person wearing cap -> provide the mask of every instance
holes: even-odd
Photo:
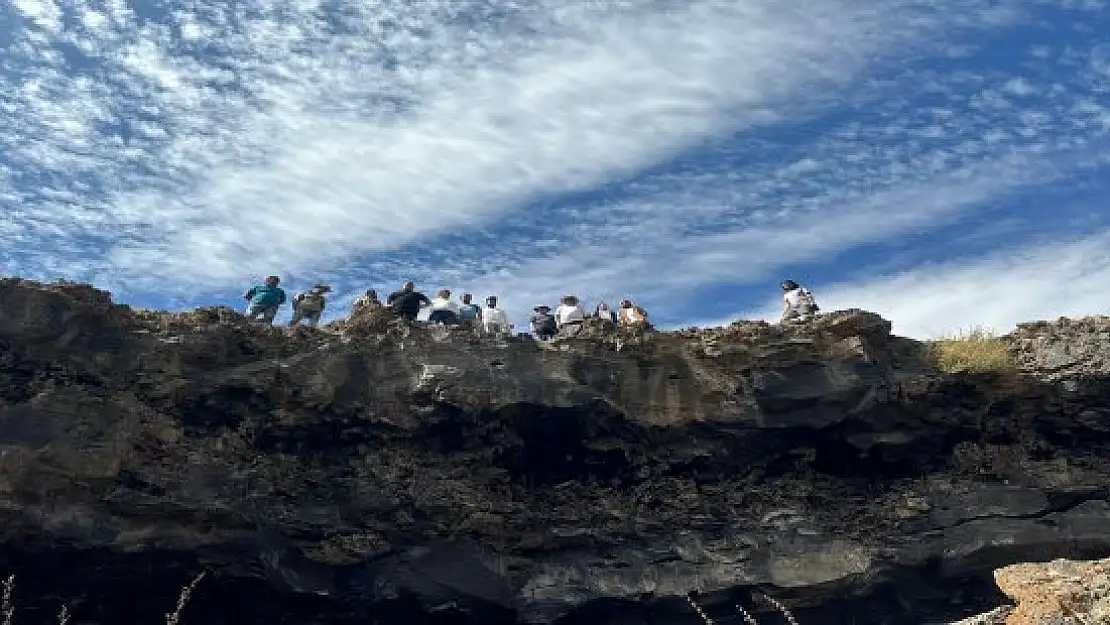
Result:
[[[263,284],[254,286],[244,293],[244,298],[248,303],[245,314],[250,321],[257,321],[260,317],[262,322],[272,325],[280,306],[286,302],[286,292],[279,287],[280,281],[279,276],[268,276]]]
[[[292,327],[304,320],[309,327],[316,328],[326,304],[325,296],[331,289],[329,285],[317,284],[309,291],[300,293],[295,296],[292,303],[293,309],[293,316],[288,326]]]
[[[537,339],[544,340],[548,340],[553,339],[557,331],[557,326],[555,316],[551,313],[551,307],[544,305],[534,307],[534,313],[531,318],[530,323],[532,333]]]

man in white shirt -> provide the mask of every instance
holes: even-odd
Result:
[[[510,335],[513,327],[510,323],[507,314],[504,310],[497,307],[498,301],[497,297],[490,296],[485,299],[486,308],[482,310],[480,317],[485,333],[497,335]]]
[[[428,319],[428,323],[438,323],[446,325],[452,325],[458,323],[459,308],[458,304],[451,299],[451,291],[445,289],[439,291],[435,297],[430,300],[430,313]]]
[[[555,315],[558,331],[561,336],[573,336],[577,334],[585,320],[585,313],[579,304],[578,298],[574,296],[569,295],[561,298],[560,304],[555,311]]]
[[[781,285],[784,294],[783,298],[784,304],[780,322],[796,321],[805,321],[814,315],[819,309],[811,292],[804,287],[792,280],[784,280]]]

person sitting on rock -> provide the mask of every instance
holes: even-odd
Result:
[[[629,298],[621,301],[618,315],[620,324],[626,326],[641,326],[647,324],[647,315],[643,308],[634,304]]]
[[[572,295],[568,295],[561,298],[560,304],[555,311],[555,315],[558,331],[561,336],[575,336],[580,330],[585,319],[585,313],[579,304],[578,298]]]
[[[537,339],[546,341],[554,338],[557,331],[557,324],[555,316],[551,312],[551,307],[544,305],[534,307],[534,313],[531,318],[530,323],[532,333]]]
[[[401,290],[393,293],[387,298],[387,305],[399,316],[409,321],[414,321],[417,317],[421,308],[431,305],[431,301],[422,293],[415,290],[414,282],[406,281],[402,286]]]
[[[473,296],[469,293],[464,293],[461,298],[462,304],[459,308],[459,319],[461,323],[470,324],[474,324],[478,322],[482,319],[482,308],[473,302]]]
[[[506,312],[497,306],[498,300],[496,296],[490,296],[485,299],[486,307],[482,312],[481,317],[483,328],[486,334],[509,336],[513,327],[510,323]]]
[[[781,284],[784,304],[780,322],[797,321],[804,321],[810,318],[820,310],[812,293],[804,287],[792,280],[784,280]]]
[[[383,305],[378,296],[376,290],[371,289],[366,291],[363,295],[356,299],[352,304],[351,315],[357,315],[365,313],[375,309],[382,308]]]
[[[617,313],[611,310],[606,302],[600,301],[595,309],[595,316],[599,319],[609,322],[617,323],[618,319]]]
[[[453,325],[459,322],[459,305],[450,299],[452,291],[444,289],[437,292],[437,296],[430,300],[430,304],[431,310],[427,321],[434,324]]]
[[[268,324],[272,324],[280,307],[286,300],[286,292],[279,287],[280,281],[279,276],[269,276],[262,285],[255,285],[244,293],[244,299],[248,301],[248,306],[245,314],[252,322],[259,319]]]
[[[293,316],[289,324],[290,328],[304,320],[309,327],[316,327],[326,306],[326,294],[332,289],[329,285],[317,284],[309,291],[297,294],[292,301],[293,311]]]

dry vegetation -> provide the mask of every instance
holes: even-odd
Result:
[[[980,328],[976,328],[969,331],[949,336],[945,336],[925,342],[927,355],[939,370],[949,373],[1014,373],[1017,368],[1016,361],[1007,343],[990,331]]]
[[[14,625],[14,605],[13,594],[15,583],[15,575],[9,575],[0,586],[0,625]],[[179,625],[181,614],[195,590],[198,583],[206,576],[207,572],[203,571],[181,590],[174,611],[165,615],[167,625]],[[58,617],[59,625],[68,625],[71,615],[68,606],[62,605]]]
[[[755,597],[762,600],[778,611],[789,625],[800,625],[792,613],[779,601],[767,595],[758,592]],[[716,625],[716,621],[708,615],[694,599],[691,595],[686,595],[685,599],[692,609],[706,625]],[[740,603],[733,606],[737,613],[746,625],[761,625]]]

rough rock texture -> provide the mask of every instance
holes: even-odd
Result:
[[[962,621],[952,625],[1098,625],[1110,623],[1110,559],[1084,562],[1060,559],[1045,563],[1029,563],[1007,566],[995,572],[996,584],[1016,604],[1016,608],[1005,607],[972,619]]]
[[[843,311],[788,329],[752,322],[711,330],[624,333],[598,323],[569,341],[543,346],[526,337],[488,340],[464,331],[438,332],[373,316],[316,330],[251,327],[234,310],[209,308],[178,315],[130,310],[90,287],[0,280],[0,571],[15,572],[19,624],[49,622],[66,601],[78,623],[158,622],[189,578],[209,570],[183,616],[185,623],[297,623],[699,625],[685,597],[690,593],[719,624],[740,622],[731,606],[739,603],[766,625],[786,621],[754,597],[764,592],[788,606],[802,625],[942,623],[1005,602],[989,578],[994,567],[1024,560],[1110,556],[1110,398],[1105,363],[1059,346],[1105,344],[1107,324],[1100,320],[1024,326],[1011,340],[1026,369],[1023,376],[949,376],[932,371],[917,343],[891,336],[889,322],[863,311]]]
[[[989,612],[957,621],[949,625],[1005,625],[1007,617],[1012,613],[1014,608],[1011,606],[1003,606]]]

